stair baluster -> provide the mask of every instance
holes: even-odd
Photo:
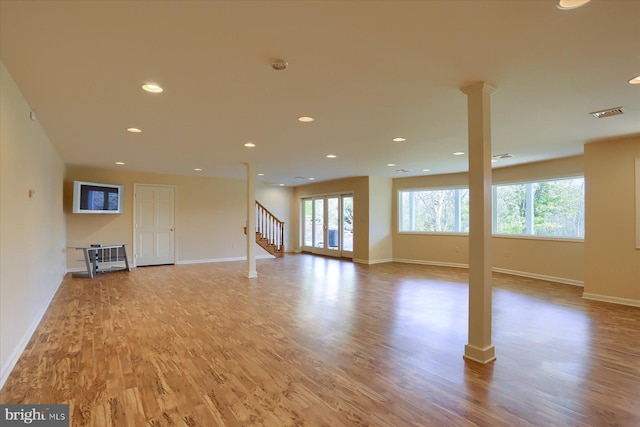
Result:
[[[280,220],[267,210],[263,205],[256,201],[256,242],[267,251],[271,254],[277,257],[282,257],[285,251],[284,244],[284,222]]]

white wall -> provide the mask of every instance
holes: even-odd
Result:
[[[2,386],[37,326],[62,280],[65,270],[65,224],[62,206],[63,192],[64,164],[38,122],[30,120],[30,108],[4,65],[0,62],[0,323],[0,386]],[[30,189],[35,192],[29,197]]]
[[[635,162],[640,156],[640,134],[624,138],[590,143],[585,146],[586,209],[585,224],[585,298],[614,302],[640,307],[640,249],[636,248],[635,235],[636,215],[640,215],[636,210]]]
[[[256,200],[264,206],[281,221],[285,222],[285,234],[284,238],[285,246],[285,251],[290,252],[294,251],[294,246],[292,238],[292,211],[291,207],[294,205],[293,198],[293,188],[289,187],[282,187],[266,186],[261,183],[256,183]],[[259,254],[262,252],[256,252]]]
[[[369,256],[368,263],[374,263],[389,262],[393,260],[392,216],[392,179],[379,177],[369,177]]]
[[[503,237],[497,236],[492,238],[493,268],[498,271],[578,285],[584,283],[584,242],[580,240],[544,239],[524,237]],[[393,256],[396,261],[465,267],[468,266],[468,235],[424,234],[402,233],[398,232],[397,220],[398,210],[397,194],[400,189],[443,188],[469,185],[467,173],[445,175],[431,175],[416,177],[393,179]],[[505,183],[569,177],[582,175],[584,170],[584,160],[582,155],[566,158],[493,169],[493,183]]]
[[[246,238],[243,228],[246,224],[246,180],[193,176],[186,176],[137,172],[120,169],[101,169],[69,166],[66,173],[64,201],[68,246],[85,246],[91,244],[128,244],[128,256],[133,256],[133,200],[134,184],[172,185],[176,187],[176,231],[176,263],[194,263],[246,258]],[[90,215],[72,214],[72,205],[73,180],[124,185],[123,215]],[[256,199],[281,220],[285,221],[285,243],[290,234],[289,216],[292,190],[283,188],[260,188],[257,184]],[[67,265],[70,271],[84,268],[82,253],[69,248]],[[271,256],[256,244],[256,256],[263,257]]]

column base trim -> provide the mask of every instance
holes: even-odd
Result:
[[[465,347],[465,353],[463,356],[464,359],[469,360],[483,364],[487,364],[496,361],[495,351],[495,347],[492,345],[484,348],[480,348],[472,345],[468,343]]]

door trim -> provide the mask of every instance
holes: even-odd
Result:
[[[343,204],[343,198],[346,196],[352,197],[355,201],[354,191],[347,191],[343,192],[334,192],[321,194],[298,196],[299,234],[299,243],[300,251],[313,254],[342,258],[346,258],[353,259],[353,250],[347,252],[343,248],[343,226],[342,222]],[[315,214],[315,199],[324,199],[323,208],[323,214],[325,222],[327,221],[328,198],[338,198],[339,220],[339,250],[332,250],[324,248],[320,248],[313,246],[313,240],[311,246],[305,245],[305,228],[304,205],[304,200],[311,200]],[[323,230],[325,243],[328,238],[328,229]],[[312,232],[313,239],[315,240],[315,234]]]

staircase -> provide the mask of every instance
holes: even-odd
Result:
[[[284,222],[281,221],[265,208],[263,205],[256,201],[256,243],[274,256],[279,258],[284,256]],[[246,233],[246,226],[245,228],[245,235]]]

